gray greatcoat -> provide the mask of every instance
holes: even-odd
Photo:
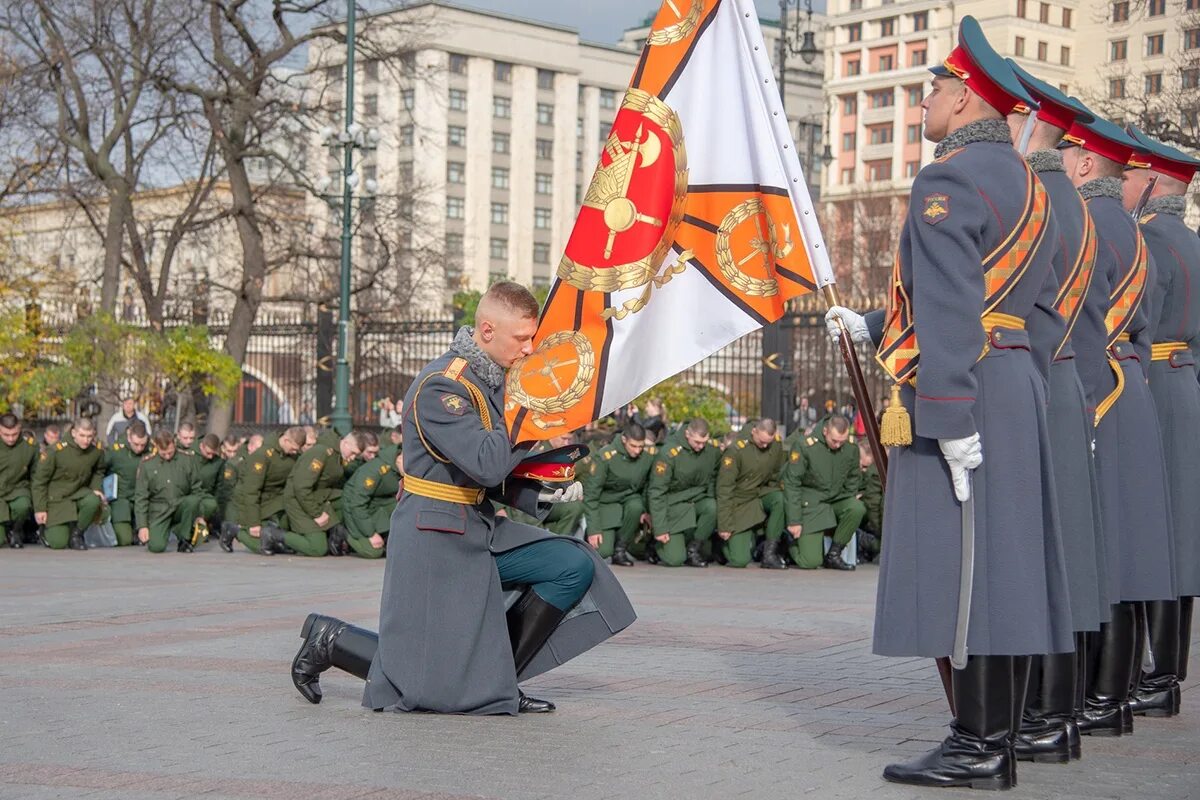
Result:
[[[984,303],[983,260],[1014,228],[1024,204],[1027,171],[1002,120],[967,125],[939,145],[939,155],[961,148],[950,160],[933,162],[917,174],[899,248],[900,279],[911,300],[921,353],[915,390],[908,384],[901,395],[915,426],[913,445],[891,450],[884,515],[884,548],[877,593],[874,651],[883,655],[941,657],[951,653],[957,616],[962,514],[937,439],[981,435],[983,462],[973,475],[975,506],[975,569],[967,645],[972,655],[1018,655],[1072,651],[1073,647],[1069,601],[1055,502],[1046,417],[1049,352],[1032,350],[1030,341],[1047,342],[1063,323],[1053,306],[1056,285],[1049,247],[1037,253],[1029,269],[996,310],[1027,320],[1027,331],[998,326],[985,333],[980,321]],[[883,315],[868,315],[868,326],[878,342]]]
[[[1143,217],[1142,231],[1157,268],[1158,277],[1147,300],[1154,333],[1153,342],[1184,342],[1192,351],[1180,351],[1166,360],[1153,360],[1150,367],[1149,386],[1159,418],[1171,508],[1175,550],[1176,593],[1181,596],[1200,596],[1200,484],[1196,481],[1200,471],[1200,386],[1195,379],[1196,359],[1193,351],[1200,345],[1200,240],[1184,223],[1181,217],[1183,197],[1155,199],[1146,208],[1152,216]]]
[[[452,351],[422,369],[406,395],[403,424],[405,474],[460,487],[485,487],[489,497],[476,507],[404,493],[392,515],[380,613],[379,646],[369,672],[362,705],[374,709],[480,714],[517,713],[518,683],[554,668],[624,629],[635,620],[634,610],[607,565],[584,543],[495,515],[495,501],[544,517],[549,507],[536,502],[537,483],[505,480],[527,450],[513,447],[505,430],[503,385],[489,386],[479,374],[499,371],[493,361],[482,365],[475,360],[462,374],[482,391],[490,411],[491,427],[486,430],[466,388],[443,373],[457,354]],[[504,591],[493,555],[548,538],[587,550],[596,569],[591,587],[520,676],[516,675],[506,622]]]
[[[1047,344],[1054,356],[1050,371],[1050,389],[1047,416],[1072,615],[1072,628],[1077,631],[1097,631],[1101,623],[1111,620],[1111,605],[1116,599],[1110,590],[1098,484],[1091,446],[1094,436],[1091,409],[1096,405],[1087,398],[1076,368],[1074,344],[1070,336]],[[1082,198],[1062,169],[1062,156],[1056,151],[1039,151],[1028,158],[1048,192],[1058,231],[1058,240],[1046,242],[1054,249],[1053,265],[1061,292],[1082,252],[1085,227],[1089,214]],[[1082,268],[1087,271],[1094,267],[1094,258]]]
[[[1127,328],[1131,341],[1119,341],[1109,350],[1121,367],[1125,386],[1120,396],[1097,425],[1095,459],[1101,489],[1102,517],[1106,527],[1110,583],[1120,601],[1174,599],[1173,550],[1164,463],[1156,413],[1147,383],[1151,336],[1145,301],[1141,302]],[[1078,372],[1089,397],[1100,404],[1118,384],[1109,362],[1103,355],[1107,334],[1104,323],[1113,286],[1127,273],[1133,260],[1139,233],[1136,225],[1122,206],[1120,178],[1099,178],[1080,187],[1096,225],[1098,238],[1096,270],[1082,317],[1073,332]],[[1152,256],[1148,260],[1147,288],[1154,286],[1157,274]]]

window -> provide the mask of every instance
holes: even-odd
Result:
[[[849,10],[854,11],[861,10],[862,6],[862,0],[850,0],[850,6]]]
[[[1190,50],[1200,48],[1200,28],[1189,28],[1184,31],[1184,48]]]
[[[468,60],[467,56],[459,54],[451,53],[449,56],[449,71],[453,74],[463,75],[467,74],[467,70]]]
[[[584,121],[582,117],[578,117],[577,120],[576,130],[575,134],[577,138],[581,138],[583,135],[584,125]]]
[[[868,180],[873,181],[877,181],[890,180],[892,176],[892,163],[890,159],[881,161],[869,162],[865,164],[868,170]]]
[[[880,20],[880,37],[887,37],[895,35],[896,21],[896,17],[889,17]]]
[[[920,161],[910,161],[905,163],[905,178],[915,178],[920,168]]]
[[[601,89],[599,95],[599,100],[600,108],[605,109],[616,109],[616,94],[615,90],[607,89]]]
[[[492,202],[490,206],[490,221],[494,224],[508,224],[508,203]]]
[[[1038,42],[1037,51],[1037,59],[1040,61],[1046,61],[1048,57],[1048,44],[1045,42]]]
[[[447,197],[446,202],[446,215],[448,219],[463,219],[465,216],[465,199],[460,197]]]
[[[870,108],[880,108],[894,106],[894,93],[892,89],[885,89],[883,90],[873,91],[868,93]]]
[[[1200,126],[1200,112],[1195,109],[1188,109],[1183,112],[1182,119],[1183,130],[1195,132]]]
[[[854,23],[847,26],[848,42],[859,42],[862,38],[862,23]]]
[[[1157,56],[1163,54],[1164,46],[1164,34],[1160,33],[1156,34],[1148,34],[1146,37],[1146,43],[1145,56]]]
[[[415,108],[415,94],[413,89],[405,89],[401,91],[401,105],[404,110],[411,111]],[[368,97],[374,98],[377,107],[377,97],[374,95],[369,95]]]
[[[533,243],[533,262],[540,264],[548,264],[550,257],[550,247],[548,243],[540,242]]]
[[[1017,56],[1025,56],[1025,37],[1017,36],[1014,41],[1014,54]]]
[[[341,83],[343,70],[342,66],[331,66],[324,69],[325,82],[332,87],[332,85]]]
[[[923,87],[919,86],[912,86],[907,87],[908,107],[916,107],[921,104],[923,97]]]
[[[857,110],[857,97],[852,95],[843,97],[842,100],[843,115],[848,116],[852,116],[856,114]]]
[[[1184,90],[1194,90],[1200,88],[1200,68],[1188,68],[1181,71],[1181,85]]]
[[[464,251],[464,237],[462,233],[451,232],[446,234],[445,241],[445,251],[447,256],[462,256]]]
[[[553,125],[553,105],[542,103],[538,103],[536,109],[537,123],[543,125]]]
[[[848,152],[853,151],[856,147],[856,133],[852,132],[843,133],[842,137],[841,150],[844,152]]]
[[[465,147],[466,143],[466,130],[465,126],[460,126],[452,125],[448,127],[448,136],[447,141],[449,146],[460,147]]]
[[[855,183],[855,172],[854,168],[843,168],[841,172],[841,185],[847,185]]]
[[[1161,93],[1162,87],[1162,73],[1157,72],[1155,73],[1147,73],[1145,76],[1145,93],[1148,95],[1156,95]]]
[[[1185,5],[1185,9],[1188,11],[1193,11],[1200,10],[1200,0],[1186,0]]]
[[[911,61],[910,66],[924,66],[927,62],[927,51],[924,49],[916,49],[911,52],[910,59]]]
[[[606,121],[602,120],[599,124],[598,131],[599,142],[606,143],[612,130],[613,121]]]
[[[1072,9],[1068,8],[1063,8],[1061,18],[1063,27],[1068,29],[1072,27]]]
[[[1121,39],[1110,42],[1110,61],[1124,61],[1127,57],[1127,39]]]
[[[506,154],[510,153],[510,136],[506,133],[493,133],[492,138],[492,152],[498,154]]]
[[[1125,84],[1125,78],[1114,78],[1109,80],[1109,98],[1120,99],[1126,97]]]
[[[465,163],[460,161],[448,161],[447,166],[446,179],[448,183],[461,184],[465,182]]]
[[[449,109],[456,111],[466,111],[467,95],[466,90],[456,89],[449,89]]]
[[[881,55],[878,60],[878,71],[882,72],[894,70],[894,56],[890,54]]]
[[[535,193],[541,195],[548,195],[552,194],[552,175],[548,173],[537,173],[535,176]]]
[[[906,129],[906,142],[909,144],[915,144],[921,142],[921,124],[909,124]]]
[[[1050,8],[1049,3],[1042,2],[1040,3],[1039,16],[1039,22],[1049,24]]]
[[[1155,17],[1165,15],[1166,0],[1148,0],[1147,5],[1147,13],[1149,17]]]
[[[913,31],[923,31],[928,29],[928,11],[912,13]]]
[[[554,85],[555,74],[552,70],[539,69],[537,71],[537,85],[539,89],[553,89]]]
[[[493,75],[495,82],[507,83],[511,83],[512,71],[512,64],[505,62],[498,61],[494,63]]]
[[[491,259],[507,259],[508,255],[508,239],[492,237],[489,243],[489,254]]]
[[[378,61],[374,60],[368,60],[363,65],[363,69],[364,79],[368,82],[377,82],[379,66]]]
[[[399,138],[401,146],[412,146],[414,141],[414,125],[405,125],[400,128],[400,134]]]
[[[846,76],[857,76],[861,74],[861,60],[855,59],[846,62]]]
[[[536,157],[542,159],[549,159],[553,158],[553,140],[540,138],[536,140],[535,147]]]
[[[1026,0],[1017,0],[1016,9],[1016,16],[1020,18],[1024,18],[1028,15],[1026,14],[1027,8],[1027,4]]]
[[[511,118],[511,98],[504,96],[497,95],[493,97],[493,117],[504,119]]]
[[[1060,51],[1060,63],[1063,65],[1070,65],[1070,59],[1071,51],[1069,46],[1061,46]]]
[[[893,142],[893,128],[890,124],[882,126],[873,126],[868,129],[870,136],[870,144],[875,145],[888,144]]]
[[[491,171],[491,187],[497,189],[508,189],[510,185],[510,172],[508,167],[493,167]]]
[[[534,211],[534,227],[537,229],[549,229],[551,226],[551,208],[536,207]]]
[[[1129,4],[1128,0],[1121,0],[1112,4],[1112,22],[1124,22],[1129,20]]]

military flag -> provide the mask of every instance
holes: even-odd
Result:
[[[682,371],[740,337],[782,317],[786,301],[832,282],[831,270],[752,0],[666,0],[659,10],[589,186],[540,319],[533,354],[510,368],[506,388],[508,426],[515,441],[539,440],[570,432],[624,405],[655,384]]]

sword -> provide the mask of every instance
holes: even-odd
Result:
[[[973,484],[973,470],[968,470],[969,498],[961,504],[962,519],[961,532],[961,555],[957,618],[954,641],[950,662],[955,669],[964,669],[967,664],[967,642],[973,585],[975,540],[974,533],[975,524],[974,507],[975,494]]]
[[[1016,145],[1017,151],[1023,156],[1027,154],[1029,146],[1036,124],[1036,111],[1031,111],[1026,117],[1019,135]]]
[[[1139,221],[1142,214],[1150,198],[1150,196],[1158,180],[1158,175],[1151,175],[1140,196],[1137,204],[1131,213],[1132,218],[1135,222]]]

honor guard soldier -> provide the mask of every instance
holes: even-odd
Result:
[[[779,541],[784,532],[786,520],[785,502],[780,485],[780,473],[786,459],[775,421],[768,417],[749,425],[745,437],[735,439],[723,453],[716,483],[718,535],[722,542],[722,554],[728,567],[744,568],[751,562],[755,543],[755,531],[761,526],[766,531],[760,567],[771,569],[785,569],[786,565],[779,552]]]
[[[386,539],[390,526],[390,517],[396,506],[402,469],[401,456],[398,452],[390,464],[383,458],[382,451],[379,455],[367,462],[350,477],[343,488],[341,503],[342,516],[348,532],[348,546],[353,554],[368,559],[380,558],[384,555]]]
[[[284,500],[284,488],[305,442],[305,430],[300,427],[293,427],[266,441],[247,456],[237,470],[237,481],[231,498],[232,518],[239,526],[236,537],[249,551],[266,555],[283,552],[285,532],[281,526],[285,519]],[[227,545],[223,539],[222,547],[231,553],[232,541]]]
[[[553,711],[552,703],[525,697],[517,683],[550,670],[626,628],[635,615],[612,572],[588,544],[495,516],[495,501],[541,515],[549,502],[578,500],[578,484],[550,491],[540,482],[548,478],[538,464],[525,464],[526,447],[512,445],[505,424],[504,371],[533,351],[538,305],[527,289],[506,281],[489,287],[477,306],[477,328],[461,328],[447,354],[423,368],[404,399],[405,454],[403,488],[389,535],[378,635],[329,617],[310,615],[302,630],[303,643],[292,665],[293,682],[309,702],[320,702],[319,673],[333,665],[367,680],[362,705],[377,710],[486,714]],[[522,594],[506,613],[502,587],[521,587]],[[551,464],[563,481],[573,481],[573,471]]]
[[[868,562],[873,561],[879,556],[882,546],[883,493],[882,482],[873,455],[869,448],[864,447],[859,450],[859,498],[863,503],[865,513],[859,529],[857,544],[857,552],[859,559]]]
[[[33,469],[38,459],[39,451],[33,434],[22,431],[19,418],[10,413],[0,414],[0,528],[9,547],[16,549],[22,548],[24,528],[32,514],[30,482]]]
[[[82,532],[100,518],[104,503],[101,489],[104,472],[104,452],[95,445],[96,427],[92,418],[80,417],[72,426],[68,443],[60,441],[41,455],[32,479],[31,490],[37,525],[45,525],[44,540],[51,549],[64,549],[87,550]]]
[[[1034,104],[1005,61],[991,49],[974,17],[965,16],[960,26],[957,46],[934,72],[932,89],[923,102],[925,138],[938,143],[934,160],[916,176],[894,268],[893,291],[886,311],[863,317],[836,307],[827,317],[835,334],[840,316],[854,340],[879,342],[878,359],[895,386],[881,425],[883,443],[892,446],[884,511],[884,546],[878,583],[873,651],[879,654],[908,657],[951,657],[954,717],[947,740],[924,756],[885,768],[886,780],[915,785],[1005,789],[1016,781],[1013,739],[1023,701],[1029,654],[1068,652],[1073,646],[1061,542],[1054,508],[1053,475],[1045,412],[1050,353],[1039,344],[1064,325],[1053,304],[1057,286],[1046,241],[1056,238],[1044,188],[1014,148],[1005,116],[1019,103]]]
[[[815,569],[822,566],[838,570],[853,570],[854,566],[843,561],[842,552],[853,537],[866,512],[865,506],[859,498],[859,449],[847,440],[851,437],[850,421],[842,415],[831,415],[811,435],[795,441],[782,472],[782,484],[787,512],[788,532],[791,536],[790,555],[794,564],[803,569]],[[824,550],[825,535],[831,533],[832,539],[828,552]]]
[[[1090,121],[1093,117],[1082,104],[1026,72],[1009,59],[1009,65],[1038,105],[1033,110],[1020,107],[1008,116],[1017,146],[1044,185],[1059,237],[1042,245],[1051,252],[1058,287],[1055,306],[1067,325],[1051,342],[1037,345],[1052,352],[1047,417],[1071,613],[1076,652],[1033,656],[1021,729],[1015,748],[1017,759],[1062,763],[1081,756],[1077,718],[1083,711],[1081,704],[1085,646],[1084,633],[1095,632],[1111,618],[1111,605],[1118,600],[1110,587],[1099,491],[1091,448],[1095,402],[1085,392],[1076,367],[1076,344],[1071,335],[1083,316],[1089,292],[1094,291],[1093,273],[1097,246],[1095,227],[1084,201],[1063,169],[1062,153],[1055,148],[1078,120]],[[1096,337],[1085,337],[1077,346],[1100,347]],[[1096,315],[1081,322],[1084,326],[1101,322]],[[1102,351],[1088,355],[1103,359]]]
[[[314,444],[296,460],[284,490],[284,506],[289,527],[284,536],[284,544],[298,554],[311,557],[330,555],[341,556],[349,552],[348,535],[341,518],[341,494],[349,465],[355,461],[363,448],[363,436],[353,431],[342,437],[330,430],[320,433]]]
[[[1181,697],[1179,682],[1186,676],[1191,630],[1192,598],[1200,593],[1200,492],[1196,491],[1196,476],[1200,469],[1200,458],[1192,442],[1200,426],[1200,385],[1195,381],[1197,349],[1200,345],[1200,293],[1192,289],[1200,285],[1200,240],[1183,222],[1186,192],[1200,164],[1196,159],[1133,130],[1134,138],[1141,144],[1150,166],[1125,172],[1125,207],[1135,208],[1151,176],[1158,178],[1141,215],[1141,230],[1157,271],[1157,281],[1148,291],[1148,315],[1153,327],[1149,384],[1161,430],[1171,508],[1175,556],[1175,590],[1179,600],[1147,601],[1147,619],[1155,669],[1142,677],[1131,699],[1134,713],[1168,717],[1178,713]]]
[[[134,515],[134,501],[138,468],[144,458],[149,454],[149,434],[140,418],[136,419],[125,428],[105,454],[105,476],[116,476],[116,497],[109,501],[110,518],[118,546],[128,546],[137,541],[136,534],[137,525]]]
[[[1117,126],[1098,117],[1090,122],[1076,121],[1061,143],[1065,169],[1087,203],[1098,238],[1093,284],[1085,299],[1083,313],[1072,332],[1077,368],[1086,391],[1095,401],[1095,462],[1100,486],[1102,519],[1105,526],[1109,577],[1121,602],[1112,607],[1112,619],[1087,639],[1089,675],[1084,711],[1078,722],[1082,733],[1105,735],[1133,733],[1133,718],[1128,700],[1145,637],[1143,602],[1175,599],[1172,534],[1162,447],[1153,401],[1147,384],[1153,335],[1144,296],[1157,280],[1154,262],[1135,221],[1123,204],[1123,173],[1128,163],[1144,164],[1136,142]]]
[[[602,559],[611,556],[613,566],[632,566],[636,563],[628,551],[639,527],[648,517],[645,502],[645,491],[653,459],[645,452],[645,430],[636,423],[628,423],[618,439],[592,456],[582,474],[584,511],[587,524],[587,540],[597,551]]]
[[[198,540],[205,515],[215,512],[216,500],[204,495],[195,457],[178,452],[173,433],[168,430],[158,430],[152,438],[156,453],[143,458],[137,472],[134,500],[134,515],[139,525],[138,536],[141,543],[147,545],[148,552],[159,553],[165,551],[172,533],[177,538],[177,552],[192,552]]]
[[[669,438],[657,454],[649,478],[647,500],[655,537],[659,563],[665,566],[708,567],[701,550],[709,544],[716,529],[717,509],[715,494],[715,480],[722,452],[710,439],[708,421],[698,418],[692,420],[678,437]]]

